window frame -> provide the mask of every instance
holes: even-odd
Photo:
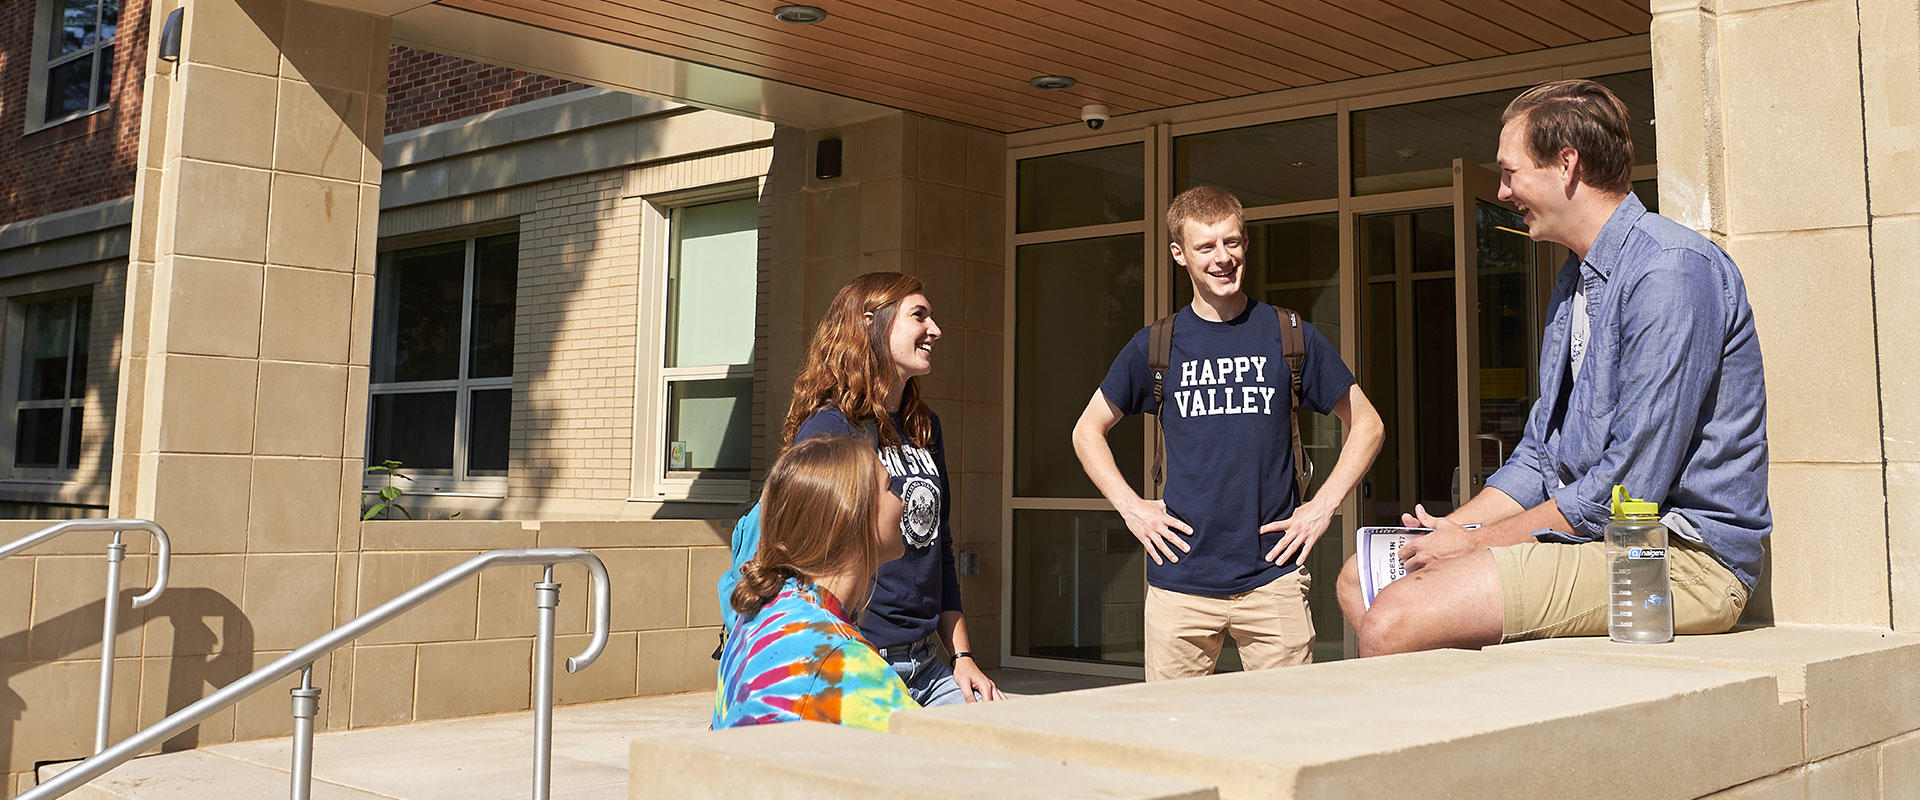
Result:
[[[33,41],[27,85],[26,119],[23,134],[28,134],[100,113],[114,106],[114,97],[110,86],[104,102],[92,103],[86,109],[55,118],[47,118],[45,106],[50,71],[56,67],[83,58],[94,59],[103,49],[116,48],[120,25],[116,25],[113,37],[97,37],[93,45],[56,58],[49,55],[54,19],[61,0],[38,0],[34,16]],[[100,93],[100,65],[96,59],[90,78],[90,97],[98,97]],[[100,7],[108,0],[90,0],[94,3],[96,32],[100,17]]]
[[[380,396],[455,392],[452,467],[446,470],[417,468],[402,463],[398,471],[412,479],[398,484],[409,493],[451,496],[505,497],[511,472],[511,449],[508,470],[475,472],[468,468],[472,396],[473,391],[508,389],[510,420],[514,375],[482,378],[469,377],[478,240],[507,235],[516,236],[516,250],[521,233],[516,219],[509,225],[492,224],[437,231],[424,236],[410,236],[382,242],[377,255],[376,288],[379,274],[388,270],[395,253],[458,242],[463,246],[462,298],[458,339],[458,375],[452,379],[376,382],[369,371],[364,456],[364,466],[374,466],[374,401]],[[389,484],[385,473],[363,473],[362,494],[372,493]],[[515,329],[519,318],[516,289]],[[520,263],[516,252],[516,282]],[[377,321],[372,336],[380,334]],[[508,432],[510,449],[511,427]]]
[[[632,490],[635,500],[739,503],[750,499],[752,487],[750,475],[737,478],[715,478],[666,469],[668,388],[673,381],[736,378],[753,379],[759,357],[758,346],[747,364],[693,367],[666,367],[667,326],[670,322],[668,284],[673,268],[674,237],[683,208],[763,196],[764,178],[752,178],[642,198],[641,216],[642,269],[640,279],[640,307],[635,340],[646,344],[636,350],[640,361],[635,389],[636,427],[632,457]],[[763,387],[755,386],[748,398],[764,394]],[[755,272],[760,269],[757,246]]]
[[[77,477],[81,468],[80,453],[66,452],[70,436],[66,428],[72,415],[63,415],[63,428],[60,440],[60,467],[24,467],[16,465],[18,417],[23,408],[48,408],[79,409],[84,421],[91,382],[82,374],[80,395],[56,400],[25,401],[19,398],[20,386],[19,368],[25,357],[25,326],[27,306],[65,301],[72,308],[82,299],[88,300],[88,313],[91,318],[93,285],[6,298],[5,359],[0,364],[0,409],[4,409],[0,426],[0,479],[40,483],[68,483]],[[75,352],[90,351],[94,327],[88,319],[88,342],[79,344],[74,337],[81,322],[76,312],[69,321],[69,341],[67,387],[72,387]],[[85,352],[90,369],[92,352]],[[65,466],[72,460],[75,466]]]

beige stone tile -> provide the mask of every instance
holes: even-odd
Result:
[[[268,267],[265,274],[264,309],[261,320],[260,349],[263,358],[332,364],[345,364],[349,355],[349,337],[353,308],[353,276],[349,274],[282,267]]]
[[[1920,533],[1912,525],[1900,524],[1891,526],[1888,539],[1891,581],[1892,625],[1895,630],[1906,632],[1920,631]],[[1896,520],[1910,520],[1920,513],[1920,462],[1904,461],[1889,463],[1886,468],[1887,517]]]
[[[370,365],[370,357],[376,283],[373,274],[358,274],[353,275],[353,307],[348,329],[348,336],[350,345],[348,359],[350,364],[361,366]]]
[[[1913,75],[1920,66],[1920,39],[1910,32],[1920,29],[1920,7],[1897,0],[1863,0],[1857,4],[1860,17],[1864,112],[1872,213],[1879,215],[1920,213],[1920,188],[1905,176],[1920,174],[1920,96],[1913,91]]]
[[[212,64],[269,76],[276,75],[279,64],[279,47],[274,43],[280,40],[284,22],[286,0],[203,0],[195,3],[185,20],[183,61]]]
[[[963,473],[950,477],[950,484],[956,487],[958,507],[969,524],[963,529],[955,528],[956,542],[997,549],[1003,535],[1001,524],[1002,500],[1000,478],[998,473]]]
[[[13,662],[26,653],[25,643],[31,624],[32,592],[13,592],[0,593],[0,661]],[[36,558],[17,555],[0,561],[0,586],[17,587],[32,586]]]
[[[967,179],[966,188],[998,197],[1005,195],[1006,157],[1006,137],[1001,134],[970,129],[967,133]]]
[[[807,195],[798,192],[778,193],[768,192],[762,195],[762,201],[769,210],[769,225],[761,234],[768,242],[775,262],[798,262],[806,257],[808,228],[807,215],[809,207]],[[796,283],[789,286],[789,294],[800,286]]]
[[[373,520],[362,523],[364,549],[371,551],[417,550],[455,550],[472,551],[535,546],[536,531],[524,528],[522,522],[511,520]]]
[[[334,365],[263,361],[259,363],[261,379],[258,408],[258,426],[254,439],[254,451],[268,455],[293,455],[337,458],[342,456],[346,395],[346,368]]]
[[[1887,538],[1881,471],[1876,465],[1851,465],[1783,463],[1777,460],[1770,466],[1769,485],[1775,531],[1770,538],[1772,606],[1777,621],[1830,624],[1889,625]]]
[[[997,402],[989,403],[966,402],[962,431],[966,432],[968,446],[964,453],[965,459],[961,468],[967,472],[996,473],[1000,471],[1003,451],[1002,438],[999,434],[1003,417],[1001,404]]]
[[[362,163],[368,148],[363,138],[368,120],[368,96],[362,92],[318,86],[297,80],[280,80],[278,84],[279,106],[274,125],[273,167],[278,170],[352,181],[362,180]]]
[[[233,740],[237,741],[290,736],[293,731],[290,691],[301,685],[301,672],[296,670],[234,704],[234,731]],[[330,660],[322,658],[313,665],[312,685],[325,688],[330,678]],[[323,689],[315,722],[317,730],[326,730],[328,721],[329,703]],[[268,651],[258,654],[262,665],[287,654],[285,652]]]
[[[354,271],[360,214],[359,184],[335,181],[278,172],[272,182],[271,210],[267,226],[269,235],[266,258],[274,264],[308,267],[346,272]]]
[[[1881,765],[1880,776],[1882,797],[1889,798],[1920,797],[1920,733],[1908,733],[1888,740],[1880,746]]]
[[[1805,768],[1796,768],[1775,775],[1741,784],[1706,796],[1701,800],[1807,800],[1810,796],[1807,792],[1808,781]]]
[[[246,549],[247,521],[251,481],[251,460],[244,456],[168,455],[157,456],[155,467],[145,477],[153,482],[155,497],[153,519],[167,530],[176,556],[199,553],[240,553]]]
[[[732,559],[730,548],[724,547],[691,548],[688,584],[688,624],[692,626],[716,626],[722,623],[721,602],[717,592],[718,579],[731,567]]]
[[[535,604],[535,585],[542,580],[542,568],[538,566],[504,566],[487,569],[479,575],[479,604],[476,638],[485,639],[534,636],[538,631],[537,610]],[[555,566],[555,582],[561,583],[560,602],[555,614],[556,633],[569,634],[587,631],[590,608],[590,581],[580,568],[567,564]]]
[[[639,672],[637,694],[643,696],[714,690],[716,678],[716,665],[710,656],[720,641],[720,628],[677,629],[637,632]]]
[[[353,513],[347,515],[357,520],[359,514],[360,480],[365,461],[370,369],[360,366],[349,366],[346,370],[347,381],[341,446],[342,456],[349,462],[347,466],[352,473],[342,484],[351,490],[342,499]]]
[[[723,731],[636,738],[631,745],[631,789],[633,797],[759,797],[791,794],[798,785],[829,797],[933,797],[969,792],[991,797],[1067,797],[1212,799],[1220,796],[1209,783],[1146,776],[1137,771],[1100,767],[983,748],[973,743],[938,743],[841,726],[815,725],[760,725]],[[818,765],[838,760],[837,754],[855,752],[874,756],[859,769],[825,770]],[[951,777],[964,774],[965,789],[957,792]]]
[[[357,275],[371,277],[376,272],[378,260],[377,247],[378,243],[379,191],[376,185],[362,183],[360,191],[360,203],[359,238],[356,245],[353,269]],[[356,319],[363,319],[365,323],[356,323],[355,332],[370,336],[372,320],[370,304],[366,315]]]
[[[591,637],[583,634],[556,637],[554,652],[554,700],[557,705],[562,705],[629,698],[635,696],[637,681],[637,634],[632,632],[612,633],[602,654],[595,662],[576,673],[566,672],[567,659],[584,651]]]
[[[187,158],[265,169],[271,167],[274,157],[275,81],[269,77],[199,64],[185,66],[182,97],[180,154]]]
[[[10,772],[32,771],[36,762],[80,759],[93,754],[100,665],[97,660],[38,665],[7,675],[6,684],[10,702],[8,724],[10,746],[0,751],[0,769]],[[108,731],[112,742],[135,731],[136,703],[140,696],[140,659],[116,659],[113,674],[114,695]]]
[[[965,345],[964,383],[963,394],[965,400],[1001,403],[1004,398],[1004,339],[1000,334],[977,331],[968,331]],[[968,431],[969,439],[975,439],[984,434]]]
[[[1865,228],[1791,234],[1732,237],[1728,246],[1745,279],[1764,351],[1768,400],[1768,440],[1771,459],[1777,461],[1878,461],[1881,451],[1877,399],[1871,391],[1832,392],[1832,386],[1875,386],[1872,276]],[[1806,326],[1805,319],[1822,319],[1822,325]]]
[[[335,555],[328,553],[309,554],[259,554],[246,556],[243,611],[254,624],[254,646],[260,650],[291,650],[306,644],[345,620],[335,620]]]
[[[538,547],[578,547],[592,549],[630,547],[675,547],[729,545],[734,519],[709,520],[545,521],[538,523]]]
[[[916,188],[916,214],[914,247],[923,255],[931,253],[959,258],[966,256],[966,191],[955,187],[930,183],[919,183]]]
[[[413,690],[416,683],[416,646],[408,644],[385,646],[360,646],[353,648],[354,676],[351,705],[351,727],[358,728],[409,722],[413,720]]]
[[[193,160],[181,160],[174,169],[178,182],[178,204],[172,207],[173,223],[169,226],[175,254],[255,262],[264,261],[267,250],[267,222],[269,173],[260,170]]]
[[[965,196],[965,216],[966,234],[965,255],[970,259],[998,264],[1006,258],[1005,217],[1004,200],[1001,196],[977,192],[968,192]],[[991,310],[992,318],[998,318],[1003,312],[997,308]]]
[[[530,708],[532,643],[530,638],[434,644],[425,644],[419,647],[416,692],[416,718],[423,720],[522,710]]]
[[[967,187],[969,177],[967,128],[945,121],[916,115],[911,118],[915,124],[917,176],[920,180],[955,187]]]
[[[807,199],[806,258],[813,259],[849,257],[858,255],[864,247],[860,239],[861,224],[861,189],[857,187],[840,187],[809,193]]]
[[[689,562],[688,550],[681,548],[646,548],[642,549],[604,550],[598,553],[606,564],[613,589],[612,596],[615,630],[647,630],[684,627],[688,624]]]
[[[369,89],[377,64],[384,64],[384,47],[378,57],[369,50],[375,31],[371,16],[346,9],[303,0],[288,0],[286,34],[282,40],[281,76],[295,78],[318,85],[363,92]]]
[[[241,608],[244,582],[244,557],[237,555],[174,555],[168,590],[148,609],[143,654],[149,657],[179,656],[200,659],[210,665],[196,673],[211,675],[237,669],[227,682],[251,670],[255,626]]]
[[[1809,764],[1806,766],[1808,798],[1860,798],[1864,800],[1895,796],[1883,794],[1881,790],[1881,769],[1880,748],[1871,746]]]
[[[958,576],[974,650],[979,653],[989,640],[998,641],[998,628],[982,627],[1001,613],[1000,593],[1002,561],[998,544],[955,543],[956,556],[962,551],[978,552],[979,574]]]
[[[144,729],[243,676],[258,664],[252,663],[252,653],[214,658],[203,656],[183,656],[175,658],[145,658],[140,661],[139,724]],[[181,733],[163,743],[161,751],[170,752],[233,741],[234,708],[230,706],[214,713],[200,724]]]
[[[1893,298],[1920,298],[1920,217],[1905,217],[1897,219],[1877,219],[1873,225],[1872,246],[1874,289],[1876,300],[1880,392],[1882,396],[1881,418],[1885,428],[1883,443],[1886,458],[1893,461],[1920,461],[1920,377],[1911,370],[1888,366],[1920,363],[1920,330],[1911,324],[1908,303]]]
[[[870,251],[899,249],[908,244],[906,236],[914,223],[914,191],[909,180],[902,178],[891,178],[863,183],[858,187],[860,207],[860,246],[863,252]]]
[[[255,361],[195,356],[170,355],[164,358],[160,413],[169,423],[158,428],[159,450],[170,452],[240,454],[251,451],[254,426],[253,402],[255,390],[256,366]]]
[[[1720,84],[1726,141],[1739,143],[1725,151],[1726,179],[1733,194],[1728,222],[1732,233],[1822,228],[1865,224],[1866,204],[1862,123],[1859,105],[1860,67],[1856,13],[1851,2],[1806,2],[1755,13],[1720,18],[1718,42]],[[1782,52],[1794,52],[1794,59],[1780,59]],[[1793,192],[1777,191],[1790,184]]]
[[[136,174],[135,208],[133,226],[138,232],[131,234],[130,259],[151,264],[158,259],[160,232],[160,216],[167,196],[161,171],[157,169],[141,169]]]
[[[41,556],[37,558],[31,585],[31,622],[25,638],[29,661],[99,659],[105,605],[107,564],[103,555],[75,556]],[[120,593],[120,632],[116,637],[117,652],[124,654],[138,653],[141,645],[140,614],[130,610],[127,599],[144,581],[122,577]]]
[[[260,265],[179,257],[171,262],[167,315],[166,348],[177,353],[253,358],[259,354],[262,274]]]
[[[454,641],[472,639],[474,635],[477,603],[478,582],[470,580],[457,583],[414,609],[371,631],[359,640],[363,644]],[[364,553],[361,558],[358,614],[363,614],[464,561],[471,554],[451,553]]]
[[[905,142],[913,133],[913,122],[909,115],[897,112],[848,127],[839,134],[843,142],[843,161],[846,177],[861,183],[869,181],[909,176],[918,166],[907,162]],[[822,183],[813,179],[813,147],[809,142],[805,146],[804,174],[810,183]],[[777,160],[785,144],[776,133],[775,152]]]

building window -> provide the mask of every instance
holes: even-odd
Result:
[[[42,0],[36,29],[33,78],[28,91],[32,128],[59,123],[109,105],[113,80],[114,41],[123,0]]]
[[[12,457],[10,463],[16,477],[54,477],[54,473],[78,468],[85,395],[91,301],[90,294],[66,294],[59,296],[27,299],[13,305],[15,324],[8,339],[18,342],[5,396],[11,404]]]
[[[409,489],[503,488],[508,464],[518,246],[518,234],[503,234],[392,251],[382,254],[377,278],[368,424],[368,464],[399,461],[401,471],[416,479]]]
[[[651,386],[656,414],[636,463],[646,465],[652,487],[643,495],[662,498],[737,500],[746,495],[751,455],[751,420],[759,203],[754,196],[655,208],[656,222],[665,224],[664,268],[650,284],[661,291],[658,370]],[[642,330],[643,342],[654,334]]]

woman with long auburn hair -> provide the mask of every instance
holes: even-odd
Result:
[[[920,280],[898,272],[877,272],[859,276],[841,288],[815,330],[801,368],[783,428],[784,441],[789,448],[818,435],[857,435],[873,443],[903,505],[897,528],[905,554],[880,566],[860,630],[906,683],[916,701],[927,706],[1000,699],[1004,696],[973,660],[955,569],[943,440],[939,417],[922,401],[916,379],[931,372],[934,347],[941,334]],[[938,650],[944,645],[952,661],[942,660]]]
[[[848,436],[818,436],[787,449],[771,468],[762,496],[762,532],[756,555],[744,563],[728,604],[740,615],[721,652],[712,725],[714,729],[806,719],[884,731],[894,710],[916,707],[901,680],[852,624],[871,595],[873,574],[880,563],[899,555],[903,548],[895,529],[902,502],[889,488],[890,479],[866,441]]]

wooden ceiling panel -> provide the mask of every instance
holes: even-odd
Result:
[[[436,0],[445,6],[1009,133],[1077,120],[1083,103],[1106,103],[1116,115],[1630,35],[1647,32],[1651,15],[1640,0],[796,0],[823,7],[829,18],[815,25],[793,25],[774,20],[772,9],[792,0]],[[1030,77],[1063,74],[1079,81],[1071,90],[1051,92],[1031,89]]]

